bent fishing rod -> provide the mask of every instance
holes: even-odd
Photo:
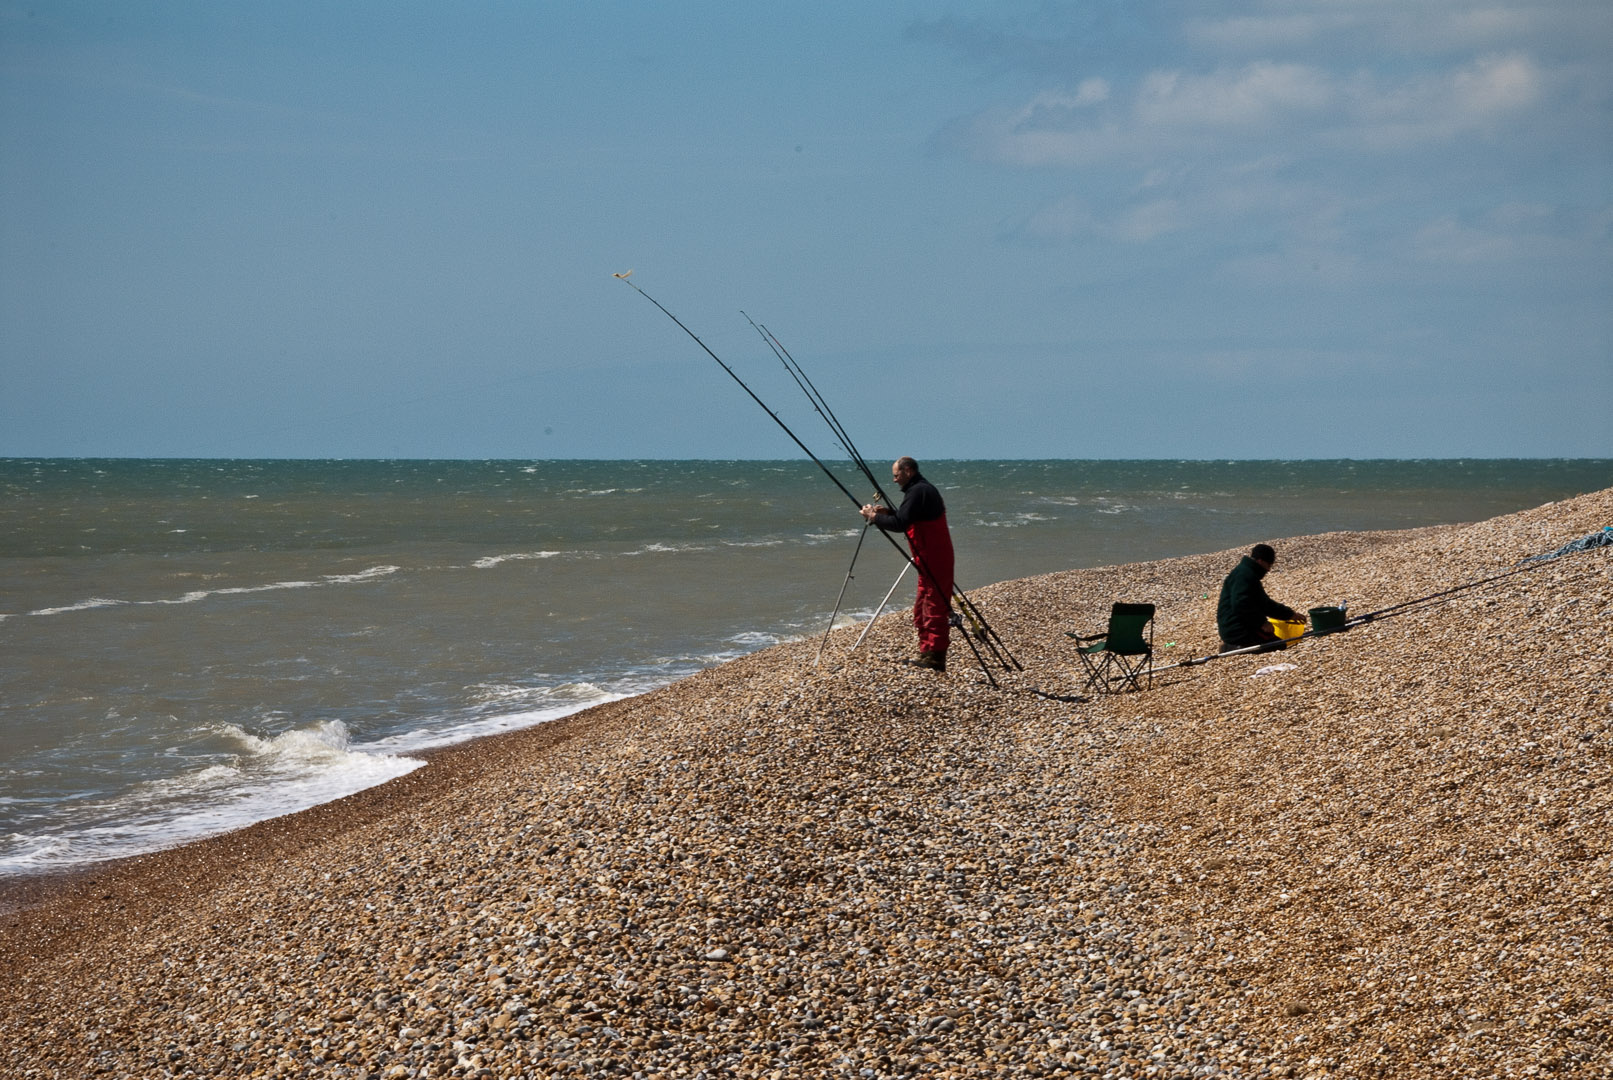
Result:
[[[873,487],[875,501],[894,507],[875,474],[821,393],[793,356],[769,329],[757,323],[745,311],[740,312],[757,331],[827,425],[846,454]],[[995,636],[995,631],[986,624],[976,608],[972,613],[966,606],[964,612],[968,617],[976,637],[985,642],[996,660],[1008,671],[1019,664],[998,637],[994,643],[988,635]],[[851,580],[855,564],[870,523],[866,522],[847,573],[847,583]],[[818,655],[820,660],[845,590],[844,584]],[[965,605],[969,604],[969,598],[954,584],[954,591]],[[860,645],[867,632],[866,628],[853,647],[853,652]],[[979,660],[979,651],[971,641],[970,646]],[[869,621],[869,629],[878,615],[877,611]],[[910,560],[903,568],[904,575],[908,565],[917,565]],[[887,593],[880,610],[891,596]],[[953,614],[954,625],[961,625]]]
[[[720,357],[677,317],[630,279],[633,270],[612,275],[627,284],[669,318],[729,375],[746,393],[790,438],[860,510],[863,504],[784,422]],[[920,564],[884,529],[879,531],[902,556],[933,584],[937,584],[932,573]],[[992,686],[997,686],[982,657],[981,666]],[[970,643],[979,659],[978,650]]]
[[[828,426],[851,461],[867,479],[873,488],[877,500],[890,504],[877,478],[824,398],[794,358],[770,330],[754,321],[742,310],[742,314],[758,332]]]
[[[742,314],[762,338],[830,429],[843,450],[869,481],[875,491],[874,500],[885,501],[885,497],[869,467],[855,447],[851,439],[815,386],[772,333],[741,310]],[[847,588],[853,577],[857,560],[871,524],[865,521],[829,621],[814,659],[814,667],[819,663],[831,633]],[[880,613],[876,610],[853,649],[859,645]],[[898,583],[905,574],[909,564],[904,564]]]
[[[834,434],[837,440],[853,462],[874,488],[876,500],[893,509],[896,505],[884,491],[876,474],[858,450],[821,393],[789,351],[767,327],[758,324],[742,311],[741,313],[761,335]],[[959,599],[963,617],[969,621],[973,635],[985,643],[1005,670],[1025,670],[969,596],[954,582],[953,594]]]
[[[772,409],[767,406],[735,372],[691,330],[666,308],[628,278],[634,271],[630,270],[623,273],[616,273],[612,276],[624,282],[665,314],[714,360],[774,421],[844,494],[860,507],[862,503],[795,434]]]
[[[874,471],[852,441],[848,433],[823,396],[798,362],[771,330],[754,322],[746,313],[742,313],[758,331],[827,424],[854,463],[874,488],[876,500],[894,510],[896,503],[887,495]],[[984,643],[1005,670],[1025,670],[968,595],[954,583],[953,594],[959,599],[962,617],[968,621],[974,637]],[[962,625],[961,621],[955,621],[954,625]]]

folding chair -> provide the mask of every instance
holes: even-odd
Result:
[[[1101,693],[1123,692],[1127,687],[1140,692],[1143,688],[1140,680],[1145,676],[1151,688],[1152,670],[1152,625],[1155,613],[1155,604],[1114,603],[1106,632],[1093,635],[1067,634],[1078,643],[1077,653],[1088,675],[1083,690],[1096,686]]]

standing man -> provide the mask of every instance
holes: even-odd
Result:
[[[862,518],[886,531],[903,530],[908,539],[910,551],[919,573],[913,616],[919,639],[918,666],[945,672],[951,617],[950,599],[954,583],[954,554],[945,514],[945,506],[939,491],[920,474],[918,463],[912,457],[902,457],[892,464],[892,479],[905,495],[900,508],[895,511],[869,504],[861,507]]]
[[[1269,597],[1261,581],[1274,565],[1276,556],[1273,547],[1263,543],[1254,546],[1225,579],[1219,595],[1217,610],[1217,625],[1222,644],[1221,652],[1264,645],[1262,652],[1286,648],[1267,619],[1276,618],[1304,622],[1304,616]]]

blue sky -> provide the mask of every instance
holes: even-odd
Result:
[[[1613,457],[1613,6],[1602,0],[1310,0],[1229,2],[673,4],[600,0],[588,3],[0,3],[0,456],[796,457],[796,448],[666,316],[611,277],[622,270],[699,334],[821,454],[834,445],[740,311],[783,339],[870,457]]]

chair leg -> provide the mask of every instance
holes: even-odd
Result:
[[[1089,654],[1083,652],[1077,654],[1086,673],[1086,679],[1082,687],[1083,692],[1092,688],[1103,678],[1103,664],[1094,661]]]

